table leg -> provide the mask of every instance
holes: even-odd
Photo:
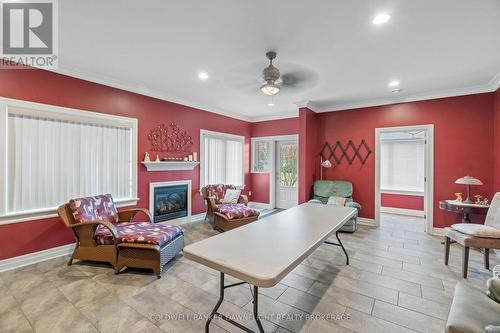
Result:
[[[256,286],[254,286],[253,301],[253,311],[254,317],[257,323],[258,327],[260,333],[262,333],[264,332],[263,327],[260,320],[258,312],[258,287]]]
[[[220,294],[219,299],[211,313],[206,323],[205,328],[205,332],[208,333],[209,331],[209,326],[213,318],[216,316],[228,322],[246,332],[251,333],[255,333],[255,332],[226,316],[218,312],[220,306],[224,299],[224,293],[225,289],[233,287],[247,283],[245,282],[241,282],[232,284],[226,286],[224,282],[224,273],[220,272]],[[260,333],[264,333],[263,327],[260,320],[258,313],[258,286],[253,286],[253,313]]]
[[[346,257],[346,265],[349,265],[349,258],[348,254],[341,241],[339,237],[338,232],[335,233],[338,243],[331,242],[329,241],[325,241],[324,243],[329,245],[340,246],[342,249]]]
[[[220,288],[219,299],[216,305],[210,315],[206,323],[205,328],[205,332],[208,333],[209,331],[209,326],[213,318],[217,313],[217,311],[222,303],[224,298],[224,292],[225,288],[224,283],[224,273],[220,272]]]
[[[471,215],[467,212],[463,212],[462,224],[463,223],[471,223],[470,216]]]

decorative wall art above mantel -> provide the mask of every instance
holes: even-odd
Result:
[[[188,152],[193,144],[192,138],[185,130],[181,129],[173,122],[168,125],[162,124],[157,126],[151,130],[147,140],[151,141],[151,150],[155,152],[181,153]]]
[[[323,161],[333,159],[338,166],[342,161],[344,157],[351,166],[356,158],[364,165],[370,155],[372,151],[371,150],[366,143],[364,139],[362,139],[359,145],[355,145],[352,140],[348,140],[348,142],[344,147],[340,141],[337,141],[333,147],[326,141],[320,152]]]

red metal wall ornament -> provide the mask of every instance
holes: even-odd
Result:
[[[150,131],[148,138],[151,142],[151,150],[155,152],[164,152],[177,153],[188,152],[193,143],[192,138],[186,131],[179,128],[176,124],[172,122],[168,126],[164,124],[160,124]]]
[[[357,157],[363,166],[371,153],[371,151],[363,138],[358,146],[355,145],[352,140],[349,140],[347,144],[344,147],[341,142],[337,141],[333,148],[332,148],[328,142],[325,142],[320,152],[320,154],[323,160],[328,160],[332,158],[337,165],[341,163],[344,157],[351,166],[353,162]]]

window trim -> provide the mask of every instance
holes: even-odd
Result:
[[[274,140],[266,138],[267,137],[252,137],[251,140],[251,173],[256,173],[269,174],[273,172],[272,168],[273,170],[272,160],[270,166],[270,170],[266,171],[261,171],[255,170],[255,163],[254,165],[255,157],[255,147],[257,142],[266,142],[270,143],[271,149],[271,160],[273,159],[274,149]]]
[[[200,129],[200,187],[201,192],[201,187],[206,186],[204,176],[205,159],[206,159],[204,151],[205,151],[204,142],[204,137],[207,136],[218,137],[224,139],[233,139],[238,140],[242,142],[242,179],[243,185],[239,186],[235,184],[238,188],[245,188],[245,153],[244,155],[245,147],[245,136],[227,133],[208,130]]]
[[[138,118],[126,117],[96,112],[79,109],[69,108],[8,98],[0,97],[0,132],[1,138],[0,142],[5,142],[0,147],[0,157],[3,161],[0,165],[0,172],[2,176],[0,180],[0,215],[0,225],[44,219],[48,218],[57,217],[57,207],[53,207],[34,210],[10,213],[5,212],[7,205],[7,182],[8,126],[7,120],[9,112],[9,107],[20,108],[25,108],[39,111],[38,115],[48,115],[60,119],[82,122],[89,122],[101,124],[111,124],[114,126],[119,126],[131,128],[131,145],[132,163],[131,168],[132,192],[131,197],[116,201],[117,207],[133,206],[137,204],[138,199]]]

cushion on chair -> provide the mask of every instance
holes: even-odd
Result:
[[[224,197],[222,201],[222,204],[237,204],[241,193],[241,190],[233,189],[227,189],[225,193]]]
[[[462,233],[473,236],[483,238],[500,238],[500,229],[488,226],[478,224],[466,223],[461,223],[459,224],[452,224],[451,228]]]
[[[237,188],[233,185],[216,184],[214,185],[207,185],[206,188],[208,196],[209,197],[214,198],[216,204],[220,204],[224,198],[226,190],[230,189],[234,189]]]
[[[346,198],[345,197],[331,196],[330,196],[327,202],[328,205],[345,206],[346,200]]]
[[[111,223],[115,223],[118,222],[118,214],[111,194],[105,194],[96,196],[79,198],[70,200],[70,208],[76,222],[87,222],[95,220],[102,221],[107,221]]]
[[[126,223],[121,223],[116,225],[118,237],[117,238],[117,243],[133,243],[157,245],[161,247],[165,244],[173,240],[174,238],[183,233],[183,229],[179,226],[175,226],[149,223],[150,222],[130,222]],[[95,235],[95,239],[98,244],[105,245],[110,245],[114,244],[111,232],[106,227],[99,226]]]
[[[220,204],[222,205],[217,205],[215,211],[220,213],[224,215],[229,219],[236,219],[253,216],[258,216],[259,212],[256,210],[248,207],[243,204]]]

